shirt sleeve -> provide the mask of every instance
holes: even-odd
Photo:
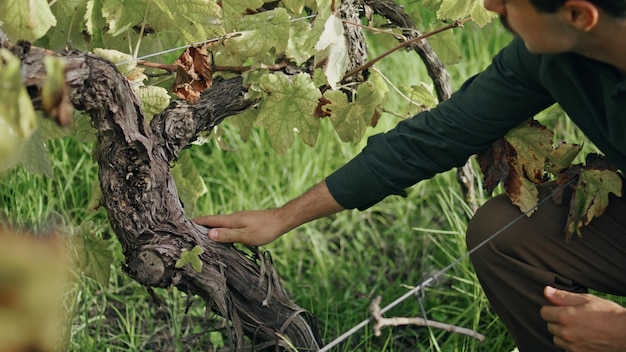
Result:
[[[469,79],[451,98],[429,111],[420,113],[413,117],[403,121],[390,131],[369,137],[366,147],[352,160],[325,179],[331,193],[338,203],[347,209],[357,208],[363,210],[377,203],[389,195],[406,195],[405,189],[422,180],[430,178],[436,174],[464,164],[470,156],[484,150],[508,131],[555,102],[539,82],[538,75],[540,71],[541,57],[528,52],[521,40],[516,39],[495,56],[490,66],[483,72]]]

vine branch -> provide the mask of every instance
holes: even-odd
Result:
[[[471,19],[467,18],[462,20],[456,21],[450,24],[434,30],[425,34],[423,34],[403,42],[390,49],[384,53],[362,65],[348,72],[344,76],[344,80],[354,75],[371,67],[379,61],[388,56],[394,52],[405,47],[412,45],[422,40],[431,36],[454,28],[461,27]]]

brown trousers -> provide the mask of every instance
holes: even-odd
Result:
[[[601,217],[596,218],[582,229],[582,239],[575,235],[571,240],[565,241],[564,231],[569,205],[558,206],[551,200],[545,201],[531,217],[524,217],[471,255],[471,259],[483,288],[493,308],[508,329],[521,352],[562,351],[553,344],[553,339],[540,315],[540,306],[549,304],[543,295],[544,286],[550,285],[558,288],[581,293],[591,289],[626,297],[626,199],[611,196],[609,207]],[[504,196],[496,196],[480,208],[468,225],[467,241],[468,249],[473,248],[516,218],[522,213]],[[548,189],[540,191],[540,200],[549,195]]]

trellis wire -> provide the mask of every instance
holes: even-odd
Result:
[[[455,260],[443,269],[431,276],[427,278],[409,291],[397,299],[381,309],[381,314],[383,314],[417,293],[423,290],[430,285],[436,282],[438,278],[457,265],[483,246],[488,243],[517,222],[530,214],[559,191],[574,182],[576,178],[573,179],[558,187],[550,194],[538,202],[536,206],[529,210],[524,212],[504,226],[491,235],[476,246]],[[328,351],[367,325],[374,319],[369,317],[341,335],[322,348],[317,352],[324,352]]]
[[[168,53],[198,45],[214,42],[230,38],[243,33],[244,32],[233,32],[221,36],[181,46],[164,50],[128,60],[121,62],[116,64],[116,66],[120,66],[148,58],[156,56],[163,54]],[[313,18],[317,15],[310,15],[308,16],[300,17],[298,18],[290,19],[289,22],[294,22],[298,21]]]

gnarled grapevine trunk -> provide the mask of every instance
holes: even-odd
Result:
[[[248,109],[255,102],[249,99],[240,78],[215,82],[212,88],[204,92],[196,105],[176,100],[147,126],[138,100],[127,81],[112,64],[100,58],[77,52],[64,53],[70,102],[77,108],[89,114],[99,134],[94,153],[99,166],[99,175],[105,208],[115,233],[121,244],[126,259],[125,270],[136,280],[145,286],[162,287],[175,286],[185,292],[201,296],[210,308],[232,321],[237,349],[244,348],[243,336],[249,336],[257,348],[290,345],[306,349],[318,349],[321,345],[316,319],[289,299],[269,258],[265,255],[257,252],[257,259],[253,260],[232,246],[212,242],[206,237],[207,230],[186,218],[169,168],[181,149],[189,145],[200,132],[208,131],[225,117]],[[36,106],[45,72],[43,62],[46,52],[26,46],[17,46],[12,49],[22,58],[22,75]],[[190,265],[176,267],[183,250],[190,251],[197,246],[204,250],[199,257],[203,264],[199,272]]]

